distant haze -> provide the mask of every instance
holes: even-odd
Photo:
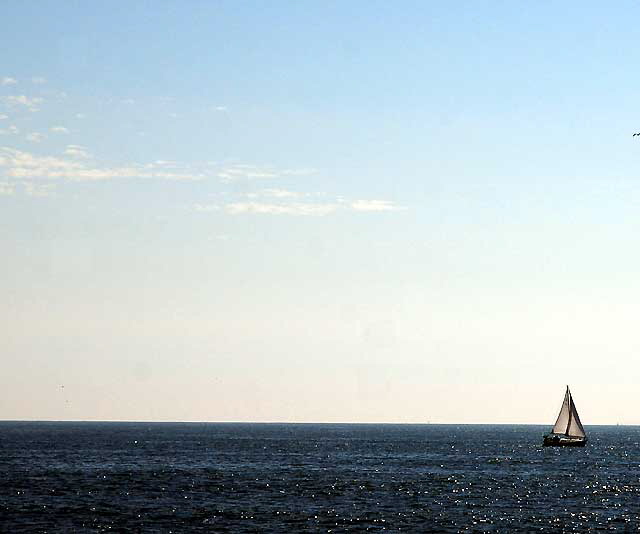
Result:
[[[640,141],[631,134],[640,130],[640,48],[637,44],[640,5],[634,2],[496,3],[460,2],[120,2],[4,2],[0,60],[0,419],[230,421],[554,423],[568,383],[584,424],[639,423],[640,280]]]

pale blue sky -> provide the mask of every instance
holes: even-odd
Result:
[[[569,382],[585,423],[640,423],[632,408],[638,400],[639,303],[640,141],[630,135],[640,129],[637,29],[638,3],[496,2],[115,2],[107,3],[3,2],[0,44],[0,300],[1,338],[0,419],[244,420],[253,421],[553,422]]]

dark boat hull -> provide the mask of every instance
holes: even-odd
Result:
[[[587,439],[586,437],[582,438],[556,435],[544,435],[543,446],[550,446],[573,447],[583,447],[586,445]]]

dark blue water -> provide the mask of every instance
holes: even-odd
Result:
[[[640,525],[640,427],[588,427],[590,442],[584,449],[541,448],[541,437],[548,428],[538,426],[205,424],[90,423],[30,423],[0,422],[0,529],[4,532],[142,531],[149,532],[271,532],[422,531],[580,532],[591,529],[626,531]]]

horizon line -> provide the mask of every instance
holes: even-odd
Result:
[[[430,421],[424,422],[372,421],[292,421],[226,421],[214,420],[210,421],[196,420],[136,420],[114,419],[99,420],[87,419],[0,419],[0,424],[5,423],[119,423],[142,424],[253,424],[276,425],[280,424],[293,425],[398,425],[433,426],[455,425],[460,426],[554,426],[547,423],[499,422],[434,422]],[[610,426],[640,426],[640,423],[600,423],[596,424],[586,424],[585,427]]]

